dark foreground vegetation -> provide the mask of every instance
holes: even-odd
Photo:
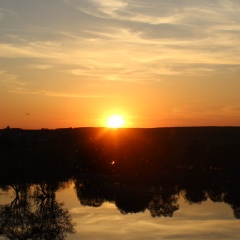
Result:
[[[13,230],[19,229],[12,227],[9,231],[8,226],[14,226],[10,219],[15,219],[16,211],[22,211],[22,215],[35,224],[30,226],[22,236],[33,236],[42,233],[40,223],[28,219],[39,219],[54,214],[54,225],[61,238],[45,235],[43,239],[63,239],[64,233],[74,233],[73,225],[67,211],[63,210],[55,201],[55,192],[71,180],[75,185],[76,193],[81,204],[96,207],[100,207],[104,201],[114,202],[121,213],[126,214],[149,210],[153,217],[172,217],[175,211],[179,209],[178,201],[180,194],[191,204],[198,204],[210,198],[213,202],[224,202],[230,205],[236,218],[240,218],[240,127],[191,127],[185,128],[126,129],[84,128],[48,130],[32,130],[10,129],[0,130],[0,187],[6,190],[13,188],[17,196],[12,203],[1,207],[0,220],[0,233],[7,235],[10,239],[20,235]],[[29,208],[29,199],[35,202],[36,206],[34,215]],[[58,224],[58,219],[66,223],[64,226]]]

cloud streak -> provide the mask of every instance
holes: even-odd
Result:
[[[0,85],[2,89],[2,91],[6,89],[7,91],[16,90],[22,89],[26,84],[23,82],[19,80],[19,76],[12,74],[0,69]]]
[[[54,91],[44,90],[35,91],[29,90],[23,88],[20,88],[16,89],[8,90],[10,91],[8,92],[20,94],[35,95],[40,95],[49,97],[66,98],[105,98],[114,97],[111,95],[97,95],[84,94],[86,95],[79,94],[67,93]],[[115,98],[118,96],[114,96]]]
[[[0,47],[1,58],[37,58],[47,62],[52,59],[58,65],[64,64],[70,67],[88,63],[89,69],[96,69],[104,65],[108,66],[115,62],[123,67],[131,66],[134,72],[144,68],[142,63],[146,62],[161,66],[177,67],[169,72],[169,68],[162,74],[176,74],[178,65],[191,63],[219,65],[224,64],[240,64],[240,55],[236,54],[239,50],[239,40],[240,33],[238,11],[240,7],[238,3],[231,1],[207,1],[181,2],[175,1],[161,2],[152,0],[147,4],[143,1],[117,1],[113,0],[105,2],[96,0],[73,1],[69,0],[64,2],[71,6],[72,10],[67,14],[75,14],[76,19],[82,19],[84,14],[88,14],[87,23],[80,24],[79,28],[65,30],[60,23],[53,31],[42,24],[41,29],[32,27],[35,33],[31,35],[30,28],[26,34],[24,27],[17,31],[4,32]],[[66,18],[66,23],[71,24],[73,20]],[[61,17],[56,13],[55,21]],[[62,9],[65,6],[60,4],[58,8]],[[96,23],[96,18],[103,19]],[[74,8],[80,10],[74,13]],[[89,74],[95,74],[89,70]]]

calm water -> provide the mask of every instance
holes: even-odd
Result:
[[[1,191],[0,199],[1,201],[1,210],[2,236],[0,239],[102,239],[191,239],[195,238],[200,239],[239,239],[240,229],[240,221],[235,218],[232,207],[228,204],[220,202],[216,203],[209,199],[199,204],[189,204],[181,193],[174,202],[175,212],[167,217],[160,214],[168,210],[164,208],[164,204],[159,198],[157,204],[155,199],[150,201],[149,205],[154,204],[156,209],[161,216],[153,217],[150,209],[145,209],[143,212],[123,214],[121,209],[117,208],[114,202],[104,202],[99,205],[99,199],[86,199],[87,196],[77,197],[76,188],[73,182],[60,189],[52,196],[43,196],[42,191],[37,198],[34,188],[39,188],[39,186],[32,187],[32,196],[28,191],[27,199],[25,195],[20,192],[17,200],[16,193],[11,187],[8,191]],[[138,201],[137,197],[134,201]]]
[[[240,193],[239,189],[240,181],[240,128],[175,128],[177,129],[131,130],[79,129],[30,131],[16,130],[5,130],[0,132],[1,167],[0,192],[0,239],[158,239],[239,239],[240,231]]]

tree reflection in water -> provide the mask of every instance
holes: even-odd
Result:
[[[177,211],[179,208],[178,199],[179,201],[179,194],[176,194],[176,191],[169,189],[161,189],[160,191],[158,190],[153,191],[155,192],[153,197],[149,204],[148,209],[150,212],[152,217],[162,217],[160,216],[168,217],[172,217],[175,211]]]
[[[25,185],[13,185],[15,196],[14,200],[9,204],[0,206],[0,220],[1,224],[0,231],[1,235],[5,236],[9,239],[35,239],[58,240],[63,240],[68,233],[74,233],[74,224],[67,209],[63,209],[63,204],[59,203],[55,200],[55,191],[57,190],[56,185],[47,184],[43,184],[35,185],[29,188]]]
[[[13,201],[9,204],[0,206],[0,220],[1,224],[0,228],[0,232],[4,235],[10,239],[27,239],[31,237],[32,227],[32,223],[34,222],[35,218],[34,214],[31,210],[31,205],[28,196],[28,190],[26,186],[27,185],[19,184],[13,184],[12,187],[14,189],[15,193],[15,197]]]

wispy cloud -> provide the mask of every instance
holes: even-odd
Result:
[[[9,17],[9,16],[13,17],[16,16],[16,12],[5,8],[0,7],[0,21],[4,19],[5,18]]]
[[[158,24],[167,23],[177,24],[179,25],[183,24],[199,26],[204,25],[213,25],[223,23],[225,24],[223,25],[237,23],[239,19],[237,13],[239,9],[239,4],[235,1],[212,1],[210,2],[205,0],[201,1],[191,1],[181,2],[173,0],[166,2],[164,1],[150,0],[146,3],[144,0],[122,1],[112,0],[107,2],[96,0],[84,0],[80,2],[73,0],[67,0],[66,2],[71,5],[87,14],[95,16],[95,17],[115,19],[120,21],[146,23],[154,25]]]
[[[3,20],[4,15],[1,11],[0,9],[0,22],[2,18]]]
[[[25,86],[25,83],[19,80],[19,77],[17,75],[9,73],[6,71],[0,69],[0,85],[2,89],[13,90],[20,89]]]
[[[42,64],[31,64],[27,66],[29,69],[35,69],[44,70],[53,68],[53,66],[52,65]]]
[[[110,95],[102,95],[94,94],[96,95],[86,94],[77,94],[61,92],[45,90],[41,90],[37,91],[21,88],[16,89],[8,90],[10,91],[8,92],[20,94],[35,95],[46,96],[50,97],[65,98],[106,98],[113,97]],[[113,96],[116,97],[118,96]]]
[[[151,0],[147,3],[142,0],[125,1],[109,0],[111,1],[89,0],[78,1],[74,0],[64,0],[65,4],[69,4],[64,23],[70,27],[64,28],[62,22],[62,17],[56,12],[53,19],[50,23],[54,22],[54,30],[47,25],[43,25],[45,19],[37,18],[39,24],[38,28],[33,24],[25,28],[23,24],[17,31],[10,31],[3,35],[0,45],[0,57],[5,58],[30,58],[39,59],[47,64],[34,66],[39,69],[46,69],[52,66],[67,66],[69,73],[81,76],[110,80],[121,79],[125,73],[130,71],[129,80],[142,78],[136,74],[141,71],[148,80],[156,80],[159,74],[167,75],[196,74],[210,75],[218,69],[217,65],[230,64],[240,64],[240,55],[236,54],[239,50],[239,38],[240,34],[239,21],[239,14],[240,4],[235,1],[189,1],[181,2],[172,0],[167,2]],[[59,14],[67,7],[59,2]],[[78,27],[70,28],[79,20]],[[45,9],[47,5],[43,4],[41,9]],[[78,66],[88,66],[84,69]],[[32,35],[30,30],[35,31]],[[45,14],[50,14],[47,10]]]
[[[234,104],[236,105],[231,105],[225,106],[222,108],[223,112],[232,113],[234,113],[239,114],[240,112],[240,104]]]

